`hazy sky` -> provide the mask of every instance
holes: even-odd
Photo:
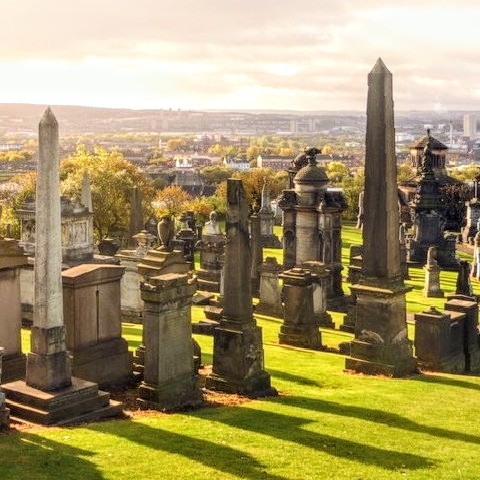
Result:
[[[223,108],[322,110],[349,109],[366,110],[366,75],[380,56],[394,75],[394,101],[397,109],[480,109],[480,3],[476,0],[384,0],[240,0],[0,0],[2,15],[0,63],[0,102],[88,105],[113,107],[194,109]]]

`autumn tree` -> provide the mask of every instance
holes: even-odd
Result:
[[[344,163],[336,161],[332,161],[327,164],[326,169],[326,173],[328,177],[330,182],[337,185],[342,183],[343,179],[347,177],[349,173],[348,169]]]
[[[119,151],[107,151],[101,148],[95,148],[93,152],[87,151],[84,146],[79,146],[74,154],[65,159],[61,164],[61,185],[62,193],[71,198],[80,198],[81,189],[84,172],[88,172],[90,179],[92,195],[94,232],[97,239],[101,239],[115,231],[127,231],[130,215],[131,192],[134,187],[138,187],[141,192],[145,218],[149,216],[154,191],[150,181],[138,168],[126,160]]]
[[[156,194],[153,204],[154,209],[157,216],[159,219],[162,215],[166,215],[178,216],[182,211],[186,210],[185,204],[191,200],[192,198],[187,192],[177,185],[170,185],[158,191]]]
[[[214,166],[208,166],[203,168],[200,172],[200,176],[204,182],[210,185],[215,185],[225,180],[231,176],[233,172],[229,169],[222,165],[222,166],[218,165]]]

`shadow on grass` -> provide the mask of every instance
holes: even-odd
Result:
[[[320,412],[347,417],[352,417],[368,421],[384,424],[394,428],[415,432],[467,443],[480,444],[480,437],[465,433],[453,431],[421,424],[397,414],[368,408],[346,405],[340,403],[318,399],[295,396],[283,396],[272,400],[283,405]]]
[[[235,428],[240,428],[260,434],[301,445],[308,448],[334,456],[352,460],[359,463],[371,465],[389,470],[401,470],[408,469],[412,470],[430,468],[436,464],[430,459],[423,456],[383,449],[349,440],[307,430],[301,427],[312,422],[305,418],[252,409],[244,407],[229,408],[224,415],[210,416],[209,420],[223,423]]]
[[[50,480],[55,477],[64,480],[100,480],[104,478],[95,465],[82,457],[93,456],[92,452],[67,445],[67,444],[54,441],[32,433],[11,433],[0,438],[1,477],[5,479],[24,478],[39,480]]]
[[[415,376],[409,379],[410,380],[419,381],[429,383],[443,384],[449,386],[455,387],[475,390],[480,392],[480,385],[461,380],[458,380],[453,378],[436,375],[424,374],[426,375],[421,375]],[[477,378],[479,376],[474,376]]]
[[[322,384],[309,378],[296,375],[292,374],[279,370],[268,368],[268,372],[273,376],[285,381],[294,383],[307,386],[322,387]]]
[[[154,450],[160,450],[175,455],[183,456],[210,468],[246,479],[256,480],[260,479],[271,480],[288,480],[284,477],[269,474],[265,471],[265,467],[256,459],[247,453],[219,443],[188,436],[161,429],[157,427],[154,428],[139,422],[106,422],[98,424],[93,424],[88,427],[92,430],[125,438],[132,442],[145,446]]]

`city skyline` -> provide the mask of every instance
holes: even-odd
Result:
[[[138,0],[133,4],[125,0],[85,0],[76,8],[59,0],[19,0],[5,9],[8,18],[0,34],[4,48],[0,54],[1,103],[22,103],[78,105],[120,108],[224,109],[277,110],[365,110],[368,73],[380,56],[393,74],[395,108],[401,110],[480,110],[480,70],[476,49],[479,39],[480,10],[472,0],[461,0],[455,3],[443,1],[401,2],[370,0],[358,2],[300,0],[294,3],[274,1],[199,0]]]

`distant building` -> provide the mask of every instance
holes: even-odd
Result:
[[[229,158],[225,157],[223,161],[224,166],[229,169],[234,170],[244,171],[250,169],[250,163],[246,160],[238,158]]]
[[[464,136],[468,137],[470,141],[472,141],[476,139],[477,135],[477,115],[473,114],[468,114],[463,116],[463,124]]]
[[[288,170],[291,166],[293,160],[289,157],[281,156],[275,156],[259,155],[257,158],[257,168],[267,168],[276,171]]]

